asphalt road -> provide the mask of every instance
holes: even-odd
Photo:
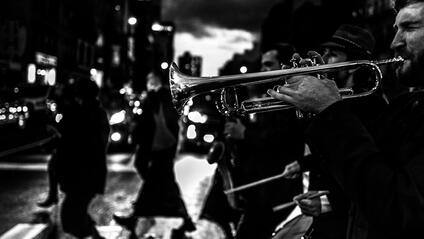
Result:
[[[0,236],[18,224],[27,223],[45,223],[51,220],[58,225],[57,230],[52,232],[56,236],[52,238],[66,239],[73,238],[66,235],[61,231],[59,217],[60,205],[47,209],[39,208],[35,203],[45,198],[48,185],[46,165],[50,155],[31,154],[0,159],[0,216]],[[133,169],[131,155],[127,154],[108,155],[108,172],[106,193],[98,197],[92,202],[89,211],[99,226],[100,233],[110,239],[128,239],[128,232],[116,225],[112,217],[113,213],[118,212],[125,214],[131,212],[131,203],[135,198],[139,189],[143,183]],[[191,234],[191,238],[223,238],[222,232],[213,223],[197,219],[202,204],[210,183],[210,178],[214,170],[214,166],[209,165],[203,158],[195,155],[186,154],[178,156],[175,167],[176,177],[189,212],[198,225],[198,230]],[[181,220],[177,218],[156,218],[157,224],[147,231],[156,235],[160,238],[169,238],[170,229],[180,225]],[[139,220],[138,233],[143,232],[144,220]]]

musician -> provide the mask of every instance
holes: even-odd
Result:
[[[321,168],[313,158],[317,155],[309,154],[298,162],[290,164],[286,167],[286,177],[291,178],[294,174],[298,174],[300,170],[305,171],[309,171],[309,192],[295,197],[295,200],[301,208],[303,214],[314,217],[312,226],[313,230],[312,234],[313,238],[318,239],[344,238],[346,234],[348,215],[350,204],[349,200],[337,184],[333,177],[327,174],[325,170]],[[357,60],[371,60],[375,44],[375,39],[370,31],[357,25],[342,24],[328,41],[322,44],[324,54],[323,59],[327,64]],[[380,92],[360,100],[351,100],[350,103],[353,110],[364,122],[368,122],[376,116],[377,112],[386,106],[386,102]],[[363,76],[366,72],[358,70],[354,73],[348,70],[336,72],[328,77],[335,81],[338,88],[352,88],[356,92],[363,92],[369,88],[371,79],[364,80]],[[331,193],[318,198],[308,199],[304,198],[314,192],[325,190]],[[292,169],[297,165],[296,171]],[[362,82],[367,80],[368,84]]]
[[[424,223],[424,148],[422,144],[424,140],[424,95],[421,89],[424,77],[424,10],[424,0],[397,0],[394,5],[397,13],[394,25],[396,32],[391,47],[396,55],[406,59],[402,63],[394,64],[396,75],[402,83],[415,89],[394,99],[378,118],[373,126],[366,128],[361,120],[349,108],[349,104],[343,100],[335,83],[328,79],[319,79],[314,76],[295,76],[287,80],[287,84],[269,92],[272,97],[288,102],[305,111],[316,114],[307,130],[307,141],[313,154],[320,155],[316,159],[336,180],[357,210],[351,217],[348,238],[406,238],[421,234],[421,228]]]
[[[258,114],[248,118],[237,119],[226,123],[224,133],[237,145],[239,156],[236,164],[238,168],[238,180],[241,184],[245,184],[276,175],[281,174],[286,164],[303,157],[303,142],[301,125],[297,118],[294,110],[288,111],[277,111]],[[277,225],[286,218],[292,208],[273,213],[273,207],[291,201],[293,197],[302,191],[301,179],[291,180],[280,179],[280,180],[244,190],[240,192],[244,200],[243,214],[237,228],[236,238],[269,238]],[[263,54],[262,61],[264,70],[272,70],[281,69],[281,65],[288,62],[293,52],[293,47],[287,44],[279,44],[266,49]],[[260,97],[267,92],[265,88],[261,93],[259,87],[251,91],[250,97],[256,96]],[[274,61],[274,64],[265,64],[270,61]],[[285,140],[279,140],[282,136]],[[284,63],[282,59],[287,59]]]
[[[290,59],[291,61],[291,56],[295,51],[295,50],[294,46],[284,42],[279,42],[281,43],[275,43],[267,48],[265,48],[263,55],[262,53],[261,62],[261,71],[267,71],[278,70],[282,68],[288,68],[291,66]]]

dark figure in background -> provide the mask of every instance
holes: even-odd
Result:
[[[153,226],[155,216],[174,217],[178,217],[183,218],[183,223],[181,227],[172,231],[175,237],[182,237],[186,231],[189,232],[195,230],[195,226],[188,213],[184,202],[181,196],[180,190],[175,178],[174,167],[174,160],[177,148],[179,127],[178,124],[178,115],[173,106],[169,88],[164,86],[158,73],[152,72],[147,75],[147,87],[148,93],[147,97],[143,103],[143,113],[137,121],[137,125],[134,131],[134,139],[139,148],[136,157],[135,166],[140,176],[144,181],[134,205],[132,216],[126,217],[122,217],[114,215],[116,222],[129,229],[135,237],[135,228],[139,217],[144,217],[148,218]],[[147,232],[147,228],[143,229]]]
[[[290,62],[292,55],[293,52],[294,54],[295,49],[293,46],[287,43],[282,42],[280,43],[275,43],[268,48],[264,49],[264,53],[262,54],[261,61],[261,71],[270,71],[283,69],[292,67]],[[261,93],[264,94],[264,92]]]
[[[350,204],[350,200],[342,191],[333,177],[327,173],[320,166],[314,158],[317,155],[309,154],[301,160],[288,165],[286,168],[286,174],[288,178],[292,177],[302,171],[309,171],[309,192],[295,197],[295,199],[300,207],[303,214],[314,217],[312,226],[313,230],[311,236],[318,239],[345,238],[347,231],[348,219]],[[340,26],[328,42],[321,45],[324,49],[323,59],[325,63],[329,64],[357,60],[372,60],[373,53],[375,42],[373,35],[367,30],[358,26],[345,24]],[[355,72],[346,70],[344,71],[339,71],[327,76],[331,79],[334,80],[338,88],[352,88],[356,92],[364,92],[374,85],[369,73],[363,69],[359,69]],[[349,101],[351,108],[366,125],[377,117],[378,113],[387,106],[380,91],[370,96]],[[330,191],[330,194],[312,199],[305,199],[311,193],[324,190]]]
[[[57,160],[57,153],[56,149],[53,149],[49,160],[47,165],[48,179],[48,187],[47,197],[42,201],[36,203],[40,207],[47,208],[57,204],[59,200],[59,189],[58,185],[56,168]],[[56,133],[59,135],[58,140],[61,136],[59,132],[58,132]],[[52,129],[55,130],[57,129]]]
[[[65,197],[62,205],[61,218],[63,230],[78,238],[82,238],[90,236],[94,238],[102,238],[98,233],[95,227],[95,223],[87,212],[88,207],[92,199],[98,194],[104,193],[107,172],[106,161],[106,152],[109,134],[109,122],[105,111],[101,106],[98,97],[99,88],[92,80],[79,80],[75,86],[75,104],[64,109],[63,118],[59,125],[59,130],[62,135],[57,151],[57,175],[60,188],[64,193]]]
[[[272,97],[289,102],[299,108],[316,114],[307,131],[307,140],[312,153],[322,157],[315,158],[336,180],[357,210],[350,217],[350,229],[347,238],[412,238],[422,234],[422,225],[424,225],[424,146],[424,95],[422,91],[424,84],[424,1],[410,0],[394,1],[397,13],[394,25],[396,31],[391,46],[397,56],[403,57],[405,62],[394,64],[396,74],[402,84],[410,87],[414,87],[414,91],[402,95],[391,101],[389,105],[369,128],[349,109],[349,103],[342,100],[335,83],[328,79],[319,79],[310,75],[292,77],[287,80],[287,85],[268,91]]]
[[[57,177],[57,146],[58,140],[55,140],[52,144],[52,153],[47,166],[48,170],[48,179],[49,185],[47,197],[43,201],[36,203],[40,207],[50,207],[58,203],[59,199],[59,187]],[[63,112],[67,110],[65,109],[75,103],[74,89],[72,84],[57,84],[54,89],[50,98],[57,104],[57,113],[63,116]],[[51,130],[55,131],[59,139],[61,136],[60,132],[57,130],[58,124],[50,126]],[[51,119],[55,121],[57,119]]]
[[[237,119],[226,123],[224,132],[237,146],[239,156],[236,160],[238,183],[245,184],[283,173],[285,164],[300,159],[303,155],[304,141],[302,137],[303,130],[294,110],[285,110],[255,114],[248,118]],[[278,224],[286,218],[292,208],[274,212],[272,207],[291,201],[294,196],[302,192],[302,183],[300,178],[293,180],[282,179],[244,190],[240,192],[243,199],[243,214],[237,228],[236,238],[240,239],[249,238],[269,238]],[[281,69],[283,64],[287,65],[294,51],[293,47],[287,44],[278,44],[264,52],[262,60],[264,70],[276,70]],[[267,91],[260,87],[249,88],[250,97],[262,97]]]

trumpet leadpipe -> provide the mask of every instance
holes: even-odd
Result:
[[[253,85],[268,83],[277,81],[283,78],[297,75],[316,74],[322,74],[360,67],[368,67],[374,75],[375,80],[375,85],[371,90],[362,93],[346,95],[346,98],[350,98],[366,96],[375,92],[380,85],[382,74],[379,66],[386,64],[400,63],[404,60],[400,57],[391,59],[376,61],[371,61],[365,60],[344,62],[306,67],[286,69],[264,72],[259,72],[233,75],[210,77],[195,77],[186,75],[180,72],[176,64],[172,62],[169,72],[169,80],[173,102],[175,107],[179,113],[182,113],[183,107],[189,99],[197,95],[229,87]],[[246,108],[249,103],[259,106],[258,112],[263,112],[270,110],[276,110],[290,108],[283,104],[277,103],[269,99],[264,99],[264,102],[253,101],[246,103]],[[250,107],[249,112],[254,113]],[[266,105],[265,109],[262,105]]]

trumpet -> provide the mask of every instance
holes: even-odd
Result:
[[[227,88],[241,86],[245,86],[269,83],[281,81],[283,78],[297,75],[316,74],[323,74],[345,70],[350,70],[365,67],[369,69],[374,79],[374,85],[370,90],[363,92],[354,92],[349,88],[338,89],[343,99],[367,96],[374,93],[379,87],[381,83],[382,75],[380,68],[381,65],[390,64],[401,64],[405,59],[398,57],[389,59],[377,61],[362,60],[312,66],[308,67],[285,69],[272,71],[210,77],[195,77],[183,74],[179,70],[176,64],[172,63],[169,70],[169,80],[173,103],[177,111],[181,114],[186,103],[193,97],[205,93],[221,90],[221,96],[217,106],[218,110],[223,114],[228,115],[238,114],[239,115],[272,111],[293,108],[294,106],[285,102],[268,97],[245,100],[239,103],[237,95],[233,96],[234,102],[227,102],[225,90]]]

